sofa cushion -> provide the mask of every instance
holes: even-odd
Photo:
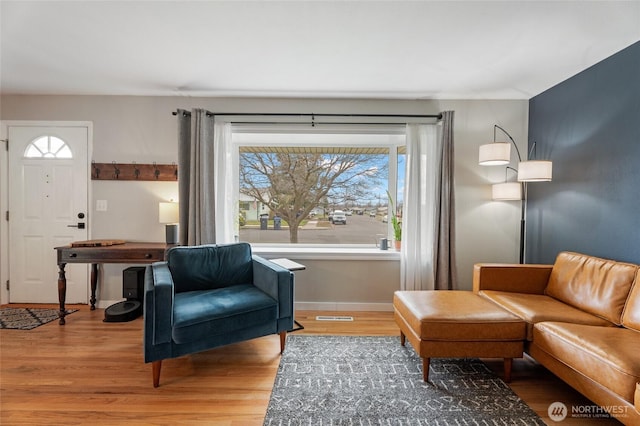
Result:
[[[501,307],[523,319],[527,322],[527,340],[532,340],[533,334],[533,324],[544,321],[563,321],[584,324],[602,326],[614,326],[611,322],[585,312],[545,295],[506,292],[500,291],[485,290],[479,292],[480,295],[487,298]]]
[[[237,243],[239,244],[190,246],[174,247],[168,250],[166,257],[173,279],[176,292],[205,290],[218,288],[245,283],[253,282],[253,272],[251,246],[247,243]]]
[[[537,347],[576,371],[600,384],[633,404],[636,387],[636,383],[640,382],[640,333],[621,327],[602,327],[586,325],[555,322],[545,322],[534,325],[533,342]]]
[[[617,325],[621,324],[622,312],[637,270],[636,265],[608,260],[582,254],[567,252],[563,252],[558,255],[553,267],[545,293],[550,296],[577,308],[610,321]]]
[[[204,337],[209,338],[218,334],[226,334],[246,328],[271,322],[276,323],[278,312],[277,301],[251,284],[242,284],[235,286],[211,290],[184,292],[175,295],[173,316],[172,335],[174,341],[179,344],[190,342]]]
[[[623,326],[640,332],[640,270],[638,270],[634,286],[631,291],[627,300],[623,314],[622,321]]]

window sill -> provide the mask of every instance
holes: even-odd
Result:
[[[380,250],[379,248],[362,246],[364,247],[352,246],[340,247],[334,246],[324,247],[312,246],[289,246],[267,245],[252,244],[252,253],[268,259],[283,257],[302,260],[362,260],[385,261],[400,261],[400,252],[393,250]]]

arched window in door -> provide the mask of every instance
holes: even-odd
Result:
[[[41,136],[32,141],[25,150],[24,157],[27,158],[49,158],[64,159],[73,158],[73,155],[68,145],[61,139],[55,136]]]

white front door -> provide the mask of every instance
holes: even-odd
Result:
[[[56,252],[53,248],[88,238],[89,220],[88,213],[88,181],[89,165],[88,161],[89,128],[85,126],[50,126],[26,125],[14,126],[8,125],[7,130],[9,145],[9,279],[10,283],[9,298],[10,303],[58,303],[57,281],[58,273]],[[81,264],[66,266],[67,288],[66,303],[88,303],[88,266]]]

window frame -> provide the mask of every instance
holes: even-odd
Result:
[[[302,146],[317,147],[373,147],[386,149],[389,162],[387,188],[397,201],[398,169],[398,148],[406,145],[406,127],[405,123],[393,124],[364,124],[352,125],[348,124],[313,126],[308,124],[286,123],[231,123],[231,143],[237,166],[235,170],[234,182],[239,182],[240,148],[248,146],[290,147]],[[255,253],[269,257],[288,256],[300,259],[355,260],[370,260],[399,259],[400,253],[393,250],[382,251],[373,244],[355,244],[259,243],[250,242]],[[277,140],[283,135],[307,135],[305,143]],[[329,143],[313,141],[314,138],[321,138],[332,134],[340,138]],[[387,221],[387,236],[393,236],[391,221]],[[377,135],[372,139],[380,139],[377,143],[365,139],[373,135]],[[259,136],[262,140],[256,141]],[[387,215],[391,214],[388,208]]]

